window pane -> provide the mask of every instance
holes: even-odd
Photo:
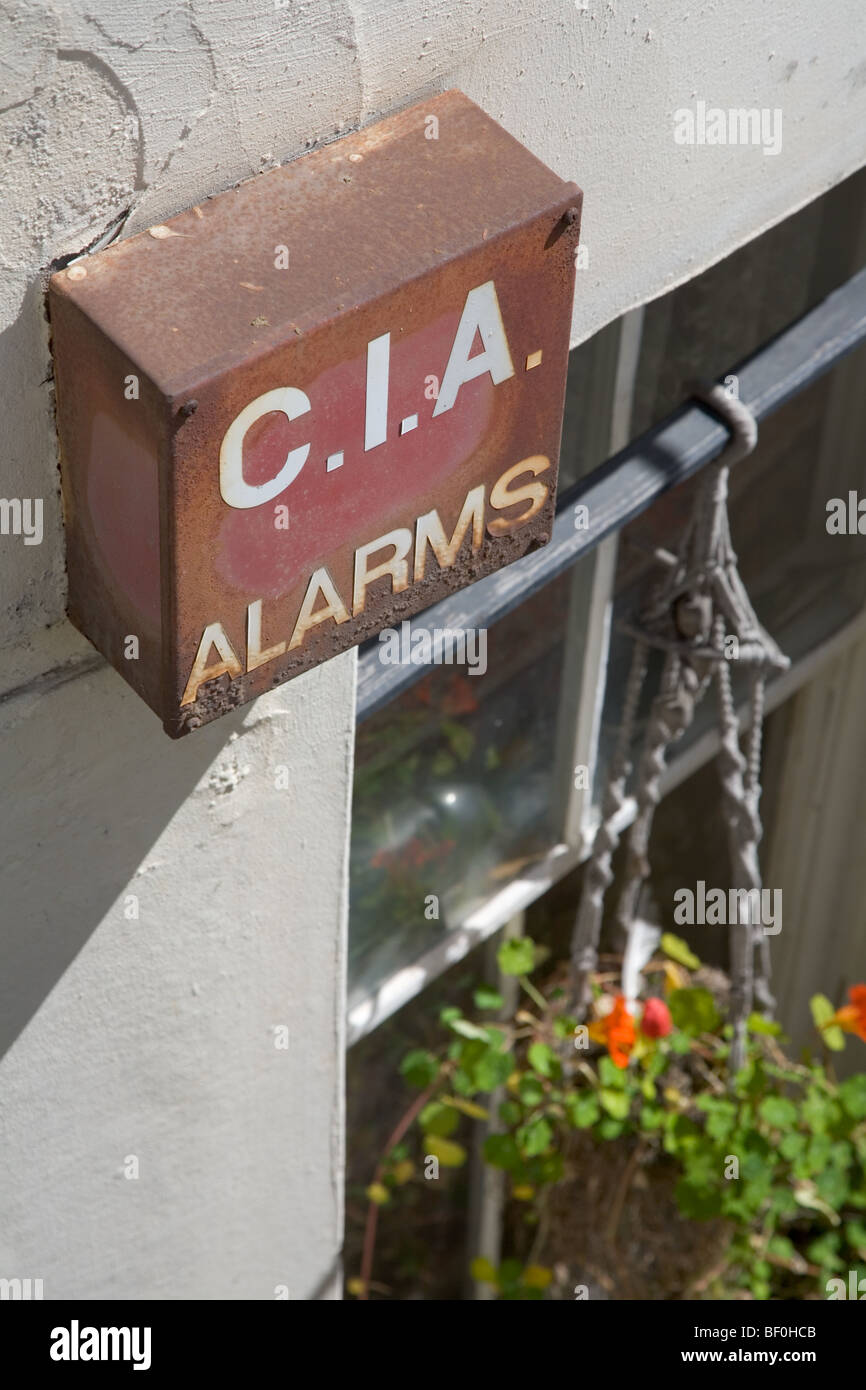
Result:
[[[351,863],[350,1005],[394,970],[413,961],[435,944],[457,919],[495,893],[559,841],[555,796],[557,717],[571,575],[567,573],[487,632],[487,671],[481,675],[468,675],[466,667],[436,666],[421,681],[358,727]],[[438,897],[438,919],[424,914],[433,910],[430,897]]]

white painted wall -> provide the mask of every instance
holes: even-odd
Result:
[[[4,835],[0,847],[3,925],[0,958],[0,1127],[4,1180],[0,1187],[0,1275],[44,1279],[45,1298],[271,1298],[282,1283],[296,1299],[336,1287],[333,1266],[341,1241],[344,859],[350,771],[354,660],[350,653],[177,744],[167,739],[146,707],[106,666],[43,694],[35,690],[0,703]],[[128,1156],[138,1157],[139,1177],[124,1173]]]
[[[353,699],[351,653],[180,744],[169,744],[151,715],[65,624],[62,538],[42,276],[51,260],[94,245],[124,218],[128,233],[425,94],[458,85],[586,195],[584,233],[590,265],[579,274],[573,340],[706,267],[851,172],[862,161],[866,71],[862,0],[777,0],[761,7],[752,0],[586,0],[412,0],[198,0],[168,8],[151,0],[5,0],[0,16],[0,497],[45,498],[46,537],[38,547],[0,536],[0,896],[3,1057],[0,1074],[4,1182],[0,1187],[1,1275],[45,1278],[46,1296],[271,1297],[278,1282],[305,1298],[326,1278],[339,1244],[343,931]],[[775,157],[749,147],[682,147],[673,142],[673,111],[696,103],[783,109],[783,146]],[[283,1020],[293,1029],[291,1051],[277,1054],[267,1030]],[[273,789],[274,763],[291,766],[291,790]],[[123,919],[123,898],[141,896],[140,922]],[[120,1175],[126,1154],[140,1157],[138,1181]]]

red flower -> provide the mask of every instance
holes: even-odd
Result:
[[[659,1038],[667,1036],[672,1030],[673,1025],[670,1011],[667,1005],[662,999],[653,997],[646,1001],[640,1026],[642,1033],[649,1038]]]
[[[824,1026],[836,1025],[844,1031],[856,1034],[866,1043],[866,984],[857,984],[848,989],[850,1004],[841,1007],[831,1019]]]
[[[628,1064],[630,1050],[634,1046],[636,1035],[634,1019],[626,1008],[624,995],[616,996],[612,1010],[602,1018],[591,1023],[588,1028],[589,1035],[592,1040],[606,1045],[612,1061],[618,1068],[625,1068]]]

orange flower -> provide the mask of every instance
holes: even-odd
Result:
[[[866,1043],[866,984],[858,984],[849,988],[849,998],[851,1002],[847,1005],[842,1006],[824,1026],[836,1025],[845,1032],[856,1034]]]
[[[589,1037],[594,1041],[606,1045],[612,1061],[618,1068],[625,1068],[628,1064],[630,1051],[634,1045],[636,1037],[635,1020],[626,1008],[624,995],[616,996],[613,1008],[602,1018],[591,1023],[588,1028]]]

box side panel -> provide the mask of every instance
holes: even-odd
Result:
[[[79,629],[157,713],[161,713],[162,646],[159,489],[160,407],[167,408],[143,373],[101,333],[53,282],[49,302],[55,371],[68,574],[68,616]]]

